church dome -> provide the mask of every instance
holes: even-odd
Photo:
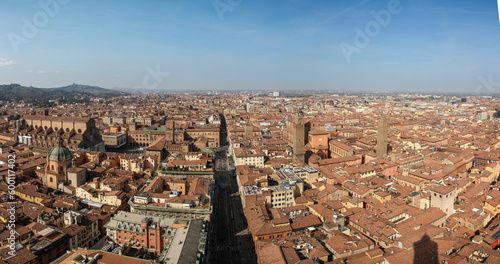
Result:
[[[59,136],[58,139],[58,145],[54,147],[49,151],[48,156],[49,160],[58,161],[56,162],[62,161],[66,161],[70,160],[74,157],[73,156],[70,150],[62,144],[62,140]]]

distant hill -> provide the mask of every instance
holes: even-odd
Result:
[[[114,88],[109,88],[116,91],[119,91],[132,94],[150,93],[150,91],[143,88],[137,87],[139,88],[135,88],[117,87],[112,87]]]
[[[124,92],[102,88],[101,87],[85,85],[74,84],[62,87],[54,88],[39,88],[22,86],[18,84],[10,84],[8,85],[0,85],[0,100],[5,101],[23,101],[37,105],[45,105],[49,104],[49,101],[59,101],[65,103],[88,101],[90,99],[97,98],[107,98],[120,96],[129,94]]]
[[[103,98],[115,97],[129,94],[124,92],[110,89],[107,89],[96,86],[74,84],[66,86],[57,88],[51,88],[54,90],[60,90],[70,92],[83,93],[87,94],[85,93],[91,94],[97,97],[105,97]]]
[[[110,88],[110,89],[127,93],[132,94],[145,94],[156,93],[175,92],[186,92],[184,91],[180,91],[161,89],[163,88],[153,89],[148,89],[141,87],[130,88],[122,87],[112,87],[114,88]]]

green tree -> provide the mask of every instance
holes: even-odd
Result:
[[[494,118],[500,118],[500,107],[498,108],[497,108],[495,113],[493,115]]]

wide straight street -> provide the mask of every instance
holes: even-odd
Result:
[[[231,157],[228,157],[228,149],[227,142],[223,141],[223,147],[216,151],[215,172],[215,197],[210,230],[211,234],[209,250],[209,263],[221,263],[250,264],[257,263],[255,254],[254,245],[250,235],[246,227],[246,222],[237,185],[234,165]],[[225,132],[223,129],[221,137],[225,137]]]

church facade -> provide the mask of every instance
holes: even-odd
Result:
[[[50,148],[57,146],[57,138],[61,137],[65,144],[70,149],[75,150],[80,149],[90,151],[104,151],[104,143],[98,129],[96,127],[95,120],[89,117],[57,117],[45,115],[32,115],[24,117],[26,123],[25,128],[19,131],[19,136],[24,137],[29,137],[31,145],[39,147]]]
[[[84,183],[86,179],[86,174],[84,168],[78,168],[75,163],[75,159],[72,153],[68,148],[64,146],[64,140],[58,136],[56,145],[48,153],[46,167],[43,169],[36,170],[37,177],[49,187],[55,189],[61,189],[62,186],[66,185],[70,185],[75,188]]]

